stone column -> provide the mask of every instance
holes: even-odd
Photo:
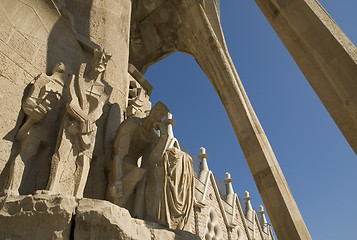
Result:
[[[357,49],[353,44],[346,36],[317,0],[255,0],[258,5],[286,47],[304,75],[349,143],[353,150],[357,153]]]
[[[181,38],[183,47],[183,51],[190,53],[196,60],[211,82],[219,96],[225,108],[253,176],[278,238],[280,239],[299,240],[303,239],[308,240],[311,238],[295,201],[273,151],[261,125],[255,113],[232,61],[229,55],[225,41],[217,37],[218,30],[214,30],[203,9],[193,6],[191,10],[186,12],[185,18],[191,22],[190,28],[181,32]]]
[[[102,48],[112,56],[107,66],[105,76],[105,80],[113,87],[113,91],[111,95],[111,102],[115,102],[119,103],[121,110],[125,110],[127,97],[128,92],[124,86],[128,86],[128,71],[129,49],[130,22],[131,16],[131,0],[89,0],[85,1],[81,0],[66,0],[66,7],[73,17],[73,24],[80,38],[86,38]]]

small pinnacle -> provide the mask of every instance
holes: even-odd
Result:
[[[229,172],[226,172],[225,177],[226,179],[224,181],[225,183],[229,183],[233,182],[233,178],[232,180],[231,176]]]
[[[199,158],[202,162],[203,159],[207,159],[209,156],[210,155],[206,154],[206,149],[203,147],[200,148],[200,153],[198,157],[198,160]]]
[[[265,211],[263,206],[261,204],[259,207],[260,213],[265,213],[267,211]]]
[[[252,198],[250,196],[248,191],[246,191],[244,192],[245,196],[244,200],[251,200]]]

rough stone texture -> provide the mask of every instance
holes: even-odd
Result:
[[[70,239],[73,217],[76,208],[78,204],[76,200],[72,197],[67,196],[27,195],[28,196],[12,197],[4,197],[0,198],[1,209],[0,212],[0,239],[18,240],[23,239],[59,239]]]
[[[112,55],[111,64],[108,64],[106,72],[106,79],[108,79],[108,83],[113,87],[113,92],[111,96],[111,101],[119,103],[122,111],[124,111],[127,98],[128,76],[127,72],[128,68],[129,48],[129,39],[131,7],[131,0],[105,0],[93,0],[87,1],[75,0],[73,1],[66,1],[69,11],[73,13],[75,27],[80,34],[94,42],[107,51]]]
[[[1,122],[0,133],[0,188],[3,189],[10,170],[10,165],[19,153],[20,145],[15,139],[16,133],[25,120],[25,115],[21,109],[21,102],[26,93],[28,84],[39,74],[50,74],[54,66],[61,61],[69,68],[71,73],[77,73],[82,62],[90,62],[93,48],[104,48],[113,56],[107,66],[105,77],[114,89],[111,99],[112,104],[105,106],[103,117],[98,121],[97,139],[103,140],[103,144],[96,145],[93,156],[96,172],[90,175],[91,180],[100,178],[103,184],[99,184],[104,190],[106,183],[102,178],[106,164],[106,156],[110,155],[109,145],[115,137],[110,133],[115,131],[121,120],[126,105],[128,90],[129,23],[131,6],[130,1],[88,1],[83,6],[83,1],[17,0],[11,1],[6,0],[0,2],[0,79],[3,86],[0,90],[1,102],[0,111]],[[106,192],[93,190],[89,187],[86,195],[99,198],[104,198]],[[27,194],[34,191],[25,188],[20,194]],[[104,155],[103,146],[107,148]],[[20,16],[26,16],[25,20]],[[81,9],[80,14],[76,14]],[[108,120],[109,124],[104,120]]]
[[[255,214],[255,222],[250,222],[244,215],[244,211],[237,197],[234,206],[227,205],[228,207],[222,208],[219,203],[226,204],[219,194],[216,190],[215,182],[211,176],[207,183],[205,193],[205,198],[201,199],[204,206],[196,207],[192,215],[193,219],[193,224],[190,232],[169,230],[161,227],[156,223],[149,222],[132,218],[127,210],[119,207],[107,201],[91,199],[76,199],[72,196],[60,195],[48,195],[42,194],[13,197],[4,197],[0,198],[0,239],[14,239],[18,240],[27,239],[99,239],[135,239],[139,240],[152,239],[211,239],[204,235],[208,229],[208,224],[211,219],[210,212],[214,211],[218,219],[215,222],[222,232],[222,239],[234,239],[243,240],[252,239],[253,235],[256,239],[274,239],[270,230],[264,234],[261,230],[258,219]],[[227,214],[233,211],[235,217],[234,222],[237,224],[229,227],[224,220],[224,213]]]
[[[0,239],[14,239],[18,240],[33,239],[56,239],[60,240],[87,239],[117,239],[140,240],[158,239],[199,240],[199,237],[190,233],[183,231],[175,231],[162,228],[156,224],[131,218],[128,211],[109,202],[101,200],[84,199],[78,200],[71,196],[61,195],[46,195],[40,194],[15,197],[4,197],[0,198],[1,207],[0,212]]]
[[[0,14],[1,21],[0,28],[0,71],[1,83],[8,86],[0,88],[0,95],[4,97],[0,110],[2,122],[0,132],[0,161],[1,183],[6,178],[7,172],[7,167],[4,172],[3,170],[11,156],[16,153],[16,149],[11,147],[15,134],[23,120],[24,114],[20,111],[20,107],[25,88],[35,77],[41,73],[50,73],[55,65],[62,60],[66,65],[70,65],[72,69],[78,67],[84,59],[82,51],[73,33],[68,25],[69,21],[67,20],[57,12],[53,4],[48,1],[37,1],[31,0],[21,1],[17,0],[11,1],[1,1]],[[26,16],[26,22],[20,16]]]
[[[58,61],[54,58],[63,59],[66,52],[71,52],[71,58],[67,58],[71,63],[80,60],[78,53],[81,50],[74,38],[73,34],[69,31],[61,17],[50,4],[46,4],[46,1],[30,1],[7,0],[1,1],[0,14],[0,75],[2,84],[6,84],[8,87],[2,87],[0,91],[0,95],[4,97],[0,109],[2,122],[0,132],[0,171],[2,171],[11,154],[11,143],[14,139],[15,134],[22,121],[23,115],[20,111],[21,100],[26,86],[36,76],[51,70]],[[53,35],[56,35],[56,40],[61,43],[55,50],[51,41]],[[26,21],[18,17],[26,15]],[[8,97],[10,93],[12,97]]]
[[[149,229],[146,228],[139,225],[140,220],[131,219],[129,212],[106,201],[83,199],[80,202],[76,212],[75,231],[75,239],[90,239],[88,238],[96,239],[108,239],[112,238],[125,239],[150,239],[151,234]]]
[[[199,237],[184,231],[176,231],[164,229],[157,224],[131,218],[131,217],[128,211],[124,209],[105,201],[87,199],[83,199],[79,203],[75,219],[75,231],[74,238],[78,239],[135,239],[139,240],[146,239],[199,239]]]

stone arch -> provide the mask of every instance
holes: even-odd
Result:
[[[268,140],[248,98],[228,51],[219,22],[218,11],[208,11],[205,4],[194,1],[170,1],[154,0],[149,2],[137,0],[137,4],[133,4],[131,23],[130,56],[129,60],[142,74],[152,64],[177,51],[185,52],[193,56],[214,87],[224,106],[245,156],[264,203],[270,211],[270,218],[275,228],[284,229],[294,229],[303,235],[309,235],[306,227]],[[280,203],[278,208],[272,204],[276,199]],[[281,222],[281,215],[287,216],[285,220]],[[270,181],[262,181],[263,178]],[[294,215],[294,219],[288,217]]]

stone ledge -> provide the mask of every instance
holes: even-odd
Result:
[[[192,233],[162,228],[158,224],[132,218],[127,210],[117,206],[107,201],[90,199],[75,199],[74,197],[65,195],[51,195],[39,194],[37,195],[15,196],[6,196],[0,198],[0,239],[16,240],[35,239],[56,239],[60,240],[89,239],[112,239],[151,240],[168,239],[183,240],[187,239],[192,240],[201,239]]]

